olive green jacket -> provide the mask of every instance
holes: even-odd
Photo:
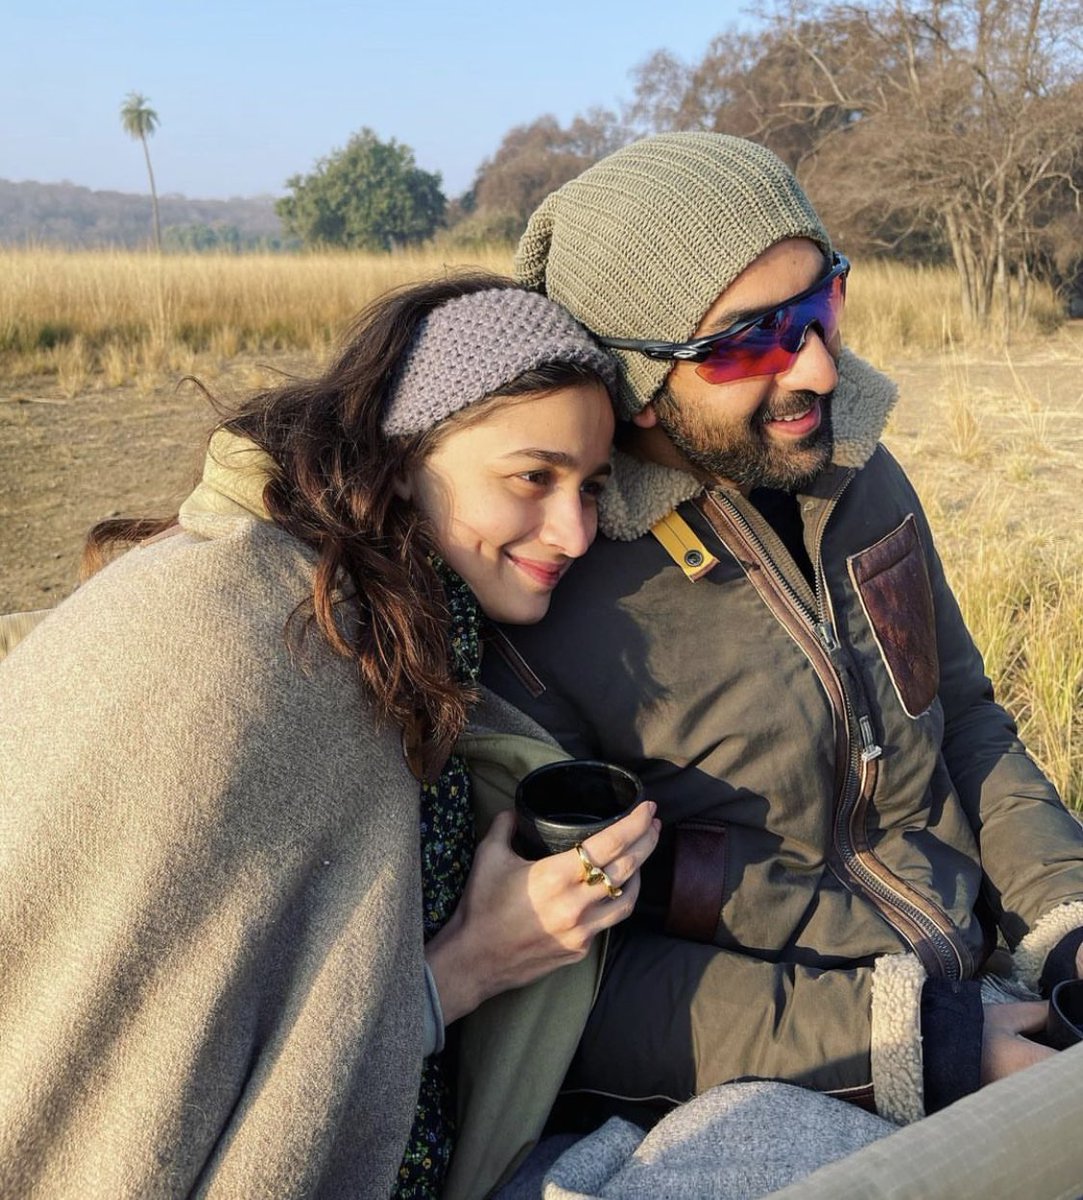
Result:
[[[797,501],[815,581],[810,584],[772,528],[745,498],[724,488],[705,493],[692,477],[618,456],[617,485],[602,518],[607,535],[569,573],[540,626],[504,630],[510,649],[486,659],[484,681],[547,728],[570,753],[612,759],[640,772],[665,824],[663,844],[647,866],[636,931],[617,935],[612,965],[574,1077],[576,1085],[631,1097],[660,1096],[679,1101],[718,1082],[745,1076],[790,1080],[869,1103],[898,1121],[922,1115],[921,992],[926,977],[968,981],[982,971],[999,933],[1015,952],[1019,980],[1034,987],[1048,949],[1083,920],[1083,833],[1019,742],[1013,723],[997,702],[944,574],[920,503],[902,470],[877,441],[895,394],[884,377],[846,353],[834,405],[836,460]],[[676,517],[653,538],[648,529],[675,506]]]

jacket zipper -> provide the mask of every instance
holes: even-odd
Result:
[[[854,821],[863,800],[870,799],[877,772],[875,763],[883,751],[876,741],[870,714],[858,711],[833,657],[841,651],[827,603],[821,551],[824,528],[855,472],[849,471],[831,498],[819,520],[813,555],[815,611],[808,606],[767,551],[757,533],[730,498],[714,490],[707,495],[737,529],[796,616],[809,628],[820,651],[818,671],[830,696],[836,692],[842,704],[834,702],[839,717],[837,737],[842,739],[846,767],[837,796],[834,824],[835,847],[844,870],[875,901],[878,910],[920,958],[930,975],[959,980],[964,972],[961,957],[947,929],[888,881],[892,878],[886,868],[875,869],[855,844]]]

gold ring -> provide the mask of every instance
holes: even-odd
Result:
[[[606,871],[594,864],[581,843],[576,843],[574,847],[579,857],[584,873],[584,882],[589,886],[604,884],[609,898],[618,898],[622,893],[622,888],[613,883]]]

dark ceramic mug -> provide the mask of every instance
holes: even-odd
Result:
[[[566,851],[629,814],[644,798],[643,784],[635,774],[617,765],[595,760],[574,759],[550,763],[532,771],[519,782],[515,796],[516,830],[513,847],[523,858],[536,859]]]
[[[1062,1050],[1083,1040],[1083,980],[1068,980],[1057,984],[1051,993],[1045,1035],[1043,1039],[1044,1043],[1058,1050]]]

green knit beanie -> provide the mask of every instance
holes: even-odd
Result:
[[[831,256],[830,238],[792,173],[774,153],[753,142],[722,134],[690,132],[657,135],[631,144],[605,158],[546,198],[533,214],[517,250],[514,270],[519,281],[565,306],[585,326],[598,336],[683,341],[689,339],[716,298],[743,270],[772,245],[786,238],[809,238]],[[620,406],[625,417],[640,411],[656,394],[673,364],[630,351],[616,351],[620,364]]]

